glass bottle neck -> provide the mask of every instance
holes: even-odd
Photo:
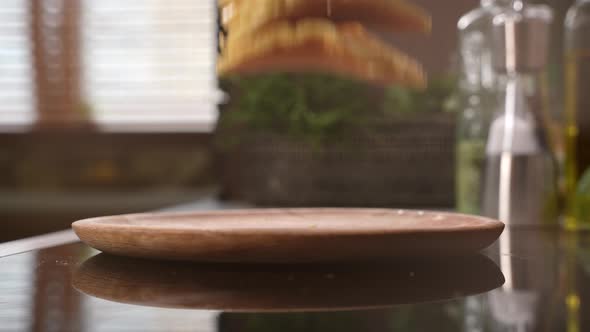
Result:
[[[495,6],[499,7],[503,7],[510,6],[511,5],[513,1],[511,0],[480,0],[481,6],[484,7],[495,7]],[[586,0],[586,1],[590,1],[590,0]],[[579,1],[581,0],[577,0]]]

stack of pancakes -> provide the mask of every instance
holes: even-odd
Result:
[[[432,20],[426,11],[403,0],[220,0],[221,20],[227,35],[222,46],[222,52],[218,61],[218,73],[222,76],[233,74],[252,74],[274,72],[324,72],[347,76],[381,85],[396,84],[422,89],[426,84],[426,76],[420,63],[384,41],[367,29],[385,32],[411,31],[429,34]]]

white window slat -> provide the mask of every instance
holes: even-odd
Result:
[[[34,118],[33,74],[31,69],[32,65],[31,56],[32,48],[29,40],[30,36],[29,29],[29,2],[25,0],[3,0],[0,9],[0,124],[15,125],[26,125],[31,123]]]
[[[84,43],[83,47],[85,95],[92,107],[95,119],[98,123],[110,125],[125,124],[167,123],[187,121],[214,121],[217,116],[216,106],[217,82],[215,73],[216,41],[215,1],[159,0],[129,0],[124,2],[109,0],[98,1],[83,0],[83,7],[85,24],[82,31]]]
[[[94,118],[99,124],[115,127],[119,125],[127,126],[151,124],[155,129],[159,123],[212,123],[217,117],[216,101],[219,94],[215,72],[216,50],[216,0],[100,0],[81,0],[80,21],[81,58],[80,69],[83,99],[93,110]],[[35,119],[35,88],[31,37],[30,0],[3,0],[0,9],[0,124],[28,124]],[[52,24],[51,18],[62,8],[54,6],[59,2],[44,2],[44,24]]]

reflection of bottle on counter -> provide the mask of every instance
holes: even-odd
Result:
[[[566,146],[565,171],[566,191],[568,204],[564,226],[568,229],[590,228],[590,220],[579,220],[575,216],[575,194],[577,185],[581,175],[584,171],[590,168],[590,119],[590,95],[587,91],[590,87],[590,37],[590,0],[577,0],[568,12],[565,23],[565,94]]]
[[[580,332],[580,310],[581,298],[578,289],[577,270],[578,266],[577,261],[578,257],[577,256],[581,249],[578,234],[574,233],[562,235],[562,243],[564,255],[560,260],[560,269],[563,280],[560,281],[563,285],[565,293],[565,297],[564,301],[566,312],[566,324],[568,332]]]
[[[549,7],[537,5],[524,5],[519,1],[515,1],[514,8],[496,16],[493,22],[493,66],[506,82],[503,101],[495,115],[491,125],[486,150],[486,165],[482,205],[484,214],[491,217],[498,218],[510,226],[539,226],[544,222],[555,223],[557,208],[556,168],[549,143],[548,130],[548,117],[545,113],[542,74],[546,66],[549,41],[549,27],[552,20],[552,12]]]
[[[485,144],[487,136],[491,106],[497,91],[497,84],[496,75],[493,70],[491,56],[491,22],[493,17],[505,9],[512,0],[481,0],[481,6],[463,15],[458,22],[459,40],[459,50],[461,62],[460,92],[462,103],[462,111],[459,115],[458,124],[456,154],[456,183],[457,211],[475,214],[479,213],[480,205],[481,183],[485,154]]]

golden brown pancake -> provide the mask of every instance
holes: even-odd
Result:
[[[400,51],[388,45],[365,30],[360,23],[343,23],[339,24],[323,19],[303,19],[295,22],[285,21],[275,22],[255,31],[234,34],[230,31],[225,48],[218,62],[218,71],[220,75],[276,72],[299,72],[320,71],[349,76],[362,80],[384,85],[394,83],[422,89],[426,83],[425,75],[420,64]]]
[[[248,30],[253,30],[265,25],[278,21],[294,21],[306,18],[321,18],[336,22],[344,22],[355,21],[372,28],[387,31],[413,31],[427,33],[431,30],[431,19],[429,14],[421,8],[404,0],[232,0],[219,0],[222,8],[222,22],[231,29]]]

